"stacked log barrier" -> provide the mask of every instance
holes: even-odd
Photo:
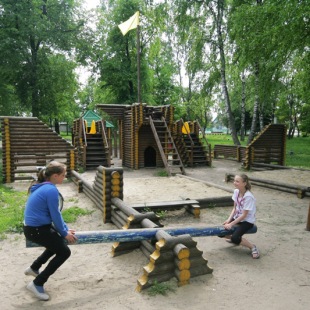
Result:
[[[79,191],[83,191],[90,200],[102,211],[103,215],[103,223],[111,222],[112,212],[112,198],[123,198],[123,168],[107,168],[100,165],[97,169],[94,182],[91,184],[84,179],[83,179],[81,175],[75,171],[71,171],[72,176],[77,179],[73,179],[74,181],[79,187]]]
[[[297,197],[301,199],[305,197],[305,196],[310,197],[310,187],[291,184],[283,183],[283,182],[267,180],[251,177],[249,177],[251,184],[276,190],[283,191],[288,193],[292,193],[297,195]],[[226,173],[225,177],[225,181],[228,182],[234,178],[235,174]]]
[[[150,258],[148,265],[143,268],[143,274],[137,281],[138,284],[136,290],[140,291],[151,286],[156,282],[158,283],[167,281],[173,278],[176,278],[178,282],[178,286],[182,286],[190,283],[190,278],[196,276],[208,273],[212,273],[213,270],[207,266],[208,261],[202,258],[202,251],[199,251],[196,246],[197,242],[193,240],[190,235],[186,234],[175,237],[172,236],[164,230],[159,230],[156,234],[156,238],[158,241],[156,243],[154,252],[149,256]],[[191,267],[191,261],[195,264]]]
[[[37,171],[37,166],[45,166],[50,160],[56,160],[67,165],[67,177],[70,177],[70,173],[71,169],[76,167],[76,152],[73,146],[67,141],[60,136],[45,124],[35,117],[21,117],[1,116],[1,129],[3,133],[3,182],[10,183],[19,180],[32,180],[36,177]]]
[[[102,166],[98,166],[93,187],[95,191],[99,193],[102,197],[104,204],[104,210],[103,217],[104,223],[112,221],[111,216],[112,218],[112,198],[116,198],[123,199],[123,168],[107,168]]]

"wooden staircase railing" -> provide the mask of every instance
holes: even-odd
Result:
[[[157,145],[163,162],[166,170],[170,177],[174,168],[179,168],[182,174],[185,174],[185,170],[181,159],[176,147],[170,131],[168,127],[164,117],[157,118],[153,119],[152,115],[149,118],[149,122],[154,135],[155,139]],[[168,157],[172,155],[172,159]]]

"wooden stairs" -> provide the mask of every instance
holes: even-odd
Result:
[[[205,138],[201,138],[198,133],[202,131],[198,121],[184,123],[182,119],[179,119],[175,124],[172,132],[175,143],[184,165],[189,167],[202,166],[211,166],[212,161],[211,152],[211,147]],[[201,140],[205,139],[205,143]]]
[[[93,170],[97,169],[97,167],[101,165],[107,167],[108,165],[108,159],[109,153],[105,147],[102,139],[102,135],[100,134],[86,134],[86,143],[87,147],[85,147],[85,153],[86,151],[85,157],[86,161],[85,162],[85,170]]]
[[[94,170],[101,165],[106,167],[110,167],[111,163],[110,153],[103,121],[97,121],[95,133],[89,133],[85,127],[84,121],[80,119],[75,121],[74,130],[74,135],[73,141],[74,145],[78,150],[78,157],[79,165],[83,167],[85,171],[90,170]]]
[[[149,122],[158,148],[163,162],[166,170],[169,176],[180,172],[180,170],[182,174],[185,174],[184,166],[178,151],[164,117],[162,116],[159,118],[153,118],[151,115],[149,118]]]
[[[192,167],[200,165],[205,165],[203,166],[209,165],[208,153],[203,145],[200,140],[195,133],[191,133],[190,135],[183,135],[183,140],[185,144],[188,156],[189,156],[188,165]]]

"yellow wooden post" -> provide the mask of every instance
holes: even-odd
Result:
[[[11,152],[10,133],[10,128],[9,119],[7,118],[5,119],[4,120],[4,134],[5,140],[4,138],[5,143],[4,147],[5,151],[5,181],[6,183],[10,183],[14,180],[11,179],[12,168],[11,170]]]

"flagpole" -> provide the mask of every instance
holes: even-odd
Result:
[[[137,82],[138,90],[137,88],[138,96],[138,102],[140,105],[141,101],[141,87],[140,70],[140,26],[138,23],[137,28]]]

